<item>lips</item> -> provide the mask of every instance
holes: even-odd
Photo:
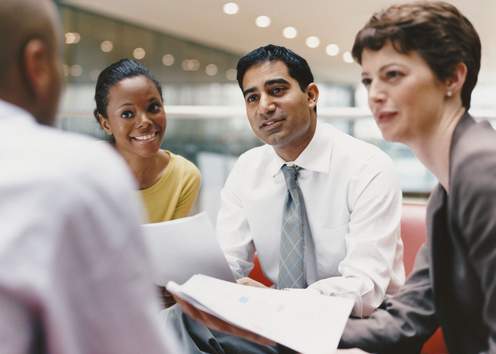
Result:
[[[260,129],[269,129],[269,130],[276,127],[280,125],[281,124],[277,124],[280,123],[286,119],[283,118],[275,118],[277,119],[272,119],[264,121],[260,126]]]
[[[140,142],[147,142],[153,140],[158,136],[158,132],[156,130],[155,132],[144,134],[136,136],[132,136],[131,139]]]
[[[383,123],[391,120],[399,113],[396,111],[386,111],[385,110],[377,112],[373,115],[375,116],[378,123]]]

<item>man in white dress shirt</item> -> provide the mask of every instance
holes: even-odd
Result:
[[[148,271],[149,267],[139,227],[142,215],[134,190],[134,183],[125,165],[110,148],[77,135],[63,133],[47,126],[53,124],[61,87],[61,31],[53,3],[48,0],[1,0],[0,5],[0,41],[2,48],[0,65],[0,194],[0,353],[60,353],[95,354],[178,353],[174,338],[164,332],[157,317],[159,306]]]
[[[390,159],[379,149],[343,133],[329,124],[318,121],[316,109],[319,91],[306,60],[284,47],[269,45],[252,51],[239,60],[237,69],[238,83],[244,95],[248,119],[255,135],[266,144],[248,151],[240,156],[229,176],[223,190],[217,228],[221,244],[233,271],[242,282],[250,284],[251,280],[245,278],[253,267],[252,259],[256,251],[266,276],[278,285],[280,244],[284,202],[288,192],[281,167],[286,164],[300,166],[298,181],[303,197],[314,247],[306,247],[304,256],[307,290],[325,295],[347,296],[356,300],[352,314],[359,317],[367,316],[382,303],[385,294],[395,292],[404,281],[400,232],[401,196],[398,182]]]
[[[241,284],[263,286],[247,277],[253,266],[255,251],[267,276],[278,288],[284,209],[289,193],[282,170],[283,165],[299,166],[297,181],[303,198],[311,236],[306,240],[303,253],[305,288],[296,290],[314,292],[327,296],[346,296],[356,301],[351,315],[365,318],[382,303],[386,294],[393,293],[405,282],[400,234],[401,194],[391,160],[377,148],[343,133],[329,124],[317,121],[317,104],[319,91],[307,62],[302,57],[283,47],[268,45],[250,52],[238,61],[237,78],[245,99],[247,116],[254,133],[265,145],[251,149],[240,156],[229,175],[221,194],[221,206],[217,222],[217,230],[221,245],[233,272]],[[178,327],[184,342],[189,342],[183,332],[188,332],[201,350],[215,353],[256,352],[281,352],[281,348],[258,346],[218,332],[212,334],[186,316],[180,315],[184,323]],[[229,331],[229,327],[226,323],[213,327]],[[190,353],[198,352],[191,348]]]

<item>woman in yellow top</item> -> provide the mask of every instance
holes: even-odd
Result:
[[[94,112],[95,118],[106,133],[112,136],[112,143],[126,161],[134,175],[148,215],[148,222],[154,223],[183,217],[189,214],[198,196],[200,185],[200,173],[194,164],[182,157],[160,148],[166,129],[166,117],[161,86],[144,65],[131,59],[122,59],[103,70],[98,77],[95,93],[96,108]]]

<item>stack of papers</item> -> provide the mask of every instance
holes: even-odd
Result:
[[[344,298],[324,296],[307,292],[295,292],[247,286],[229,282],[202,275],[195,275],[182,285],[172,282],[168,283],[167,288],[170,292],[196,307],[238,327],[251,331],[299,352],[313,354],[326,354],[335,353],[346,322],[350,314],[353,304],[352,300]]]
[[[170,281],[182,283],[195,274],[199,273],[230,281],[235,281],[234,277],[218,242],[212,225],[205,212],[193,216],[164,222],[142,225],[145,241],[152,263],[153,270],[152,274],[155,285],[165,286]]]

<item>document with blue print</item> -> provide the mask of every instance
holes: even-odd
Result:
[[[234,277],[217,240],[213,226],[205,212],[193,216],[164,222],[142,225],[146,246],[152,261],[152,272],[153,280],[156,285],[164,286],[171,280],[181,283],[189,279],[192,275],[200,273],[229,281],[235,281]]]
[[[335,352],[353,305],[353,300],[345,298],[325,296],[308,292],[296,292],[247,286],[225,281],[202,275],[195,275],[181,286],[173,282],[167,283],[167,290],[199,309],[207,312],[234,325],[258,334],[301,353],[316,354],[330,354]]]

